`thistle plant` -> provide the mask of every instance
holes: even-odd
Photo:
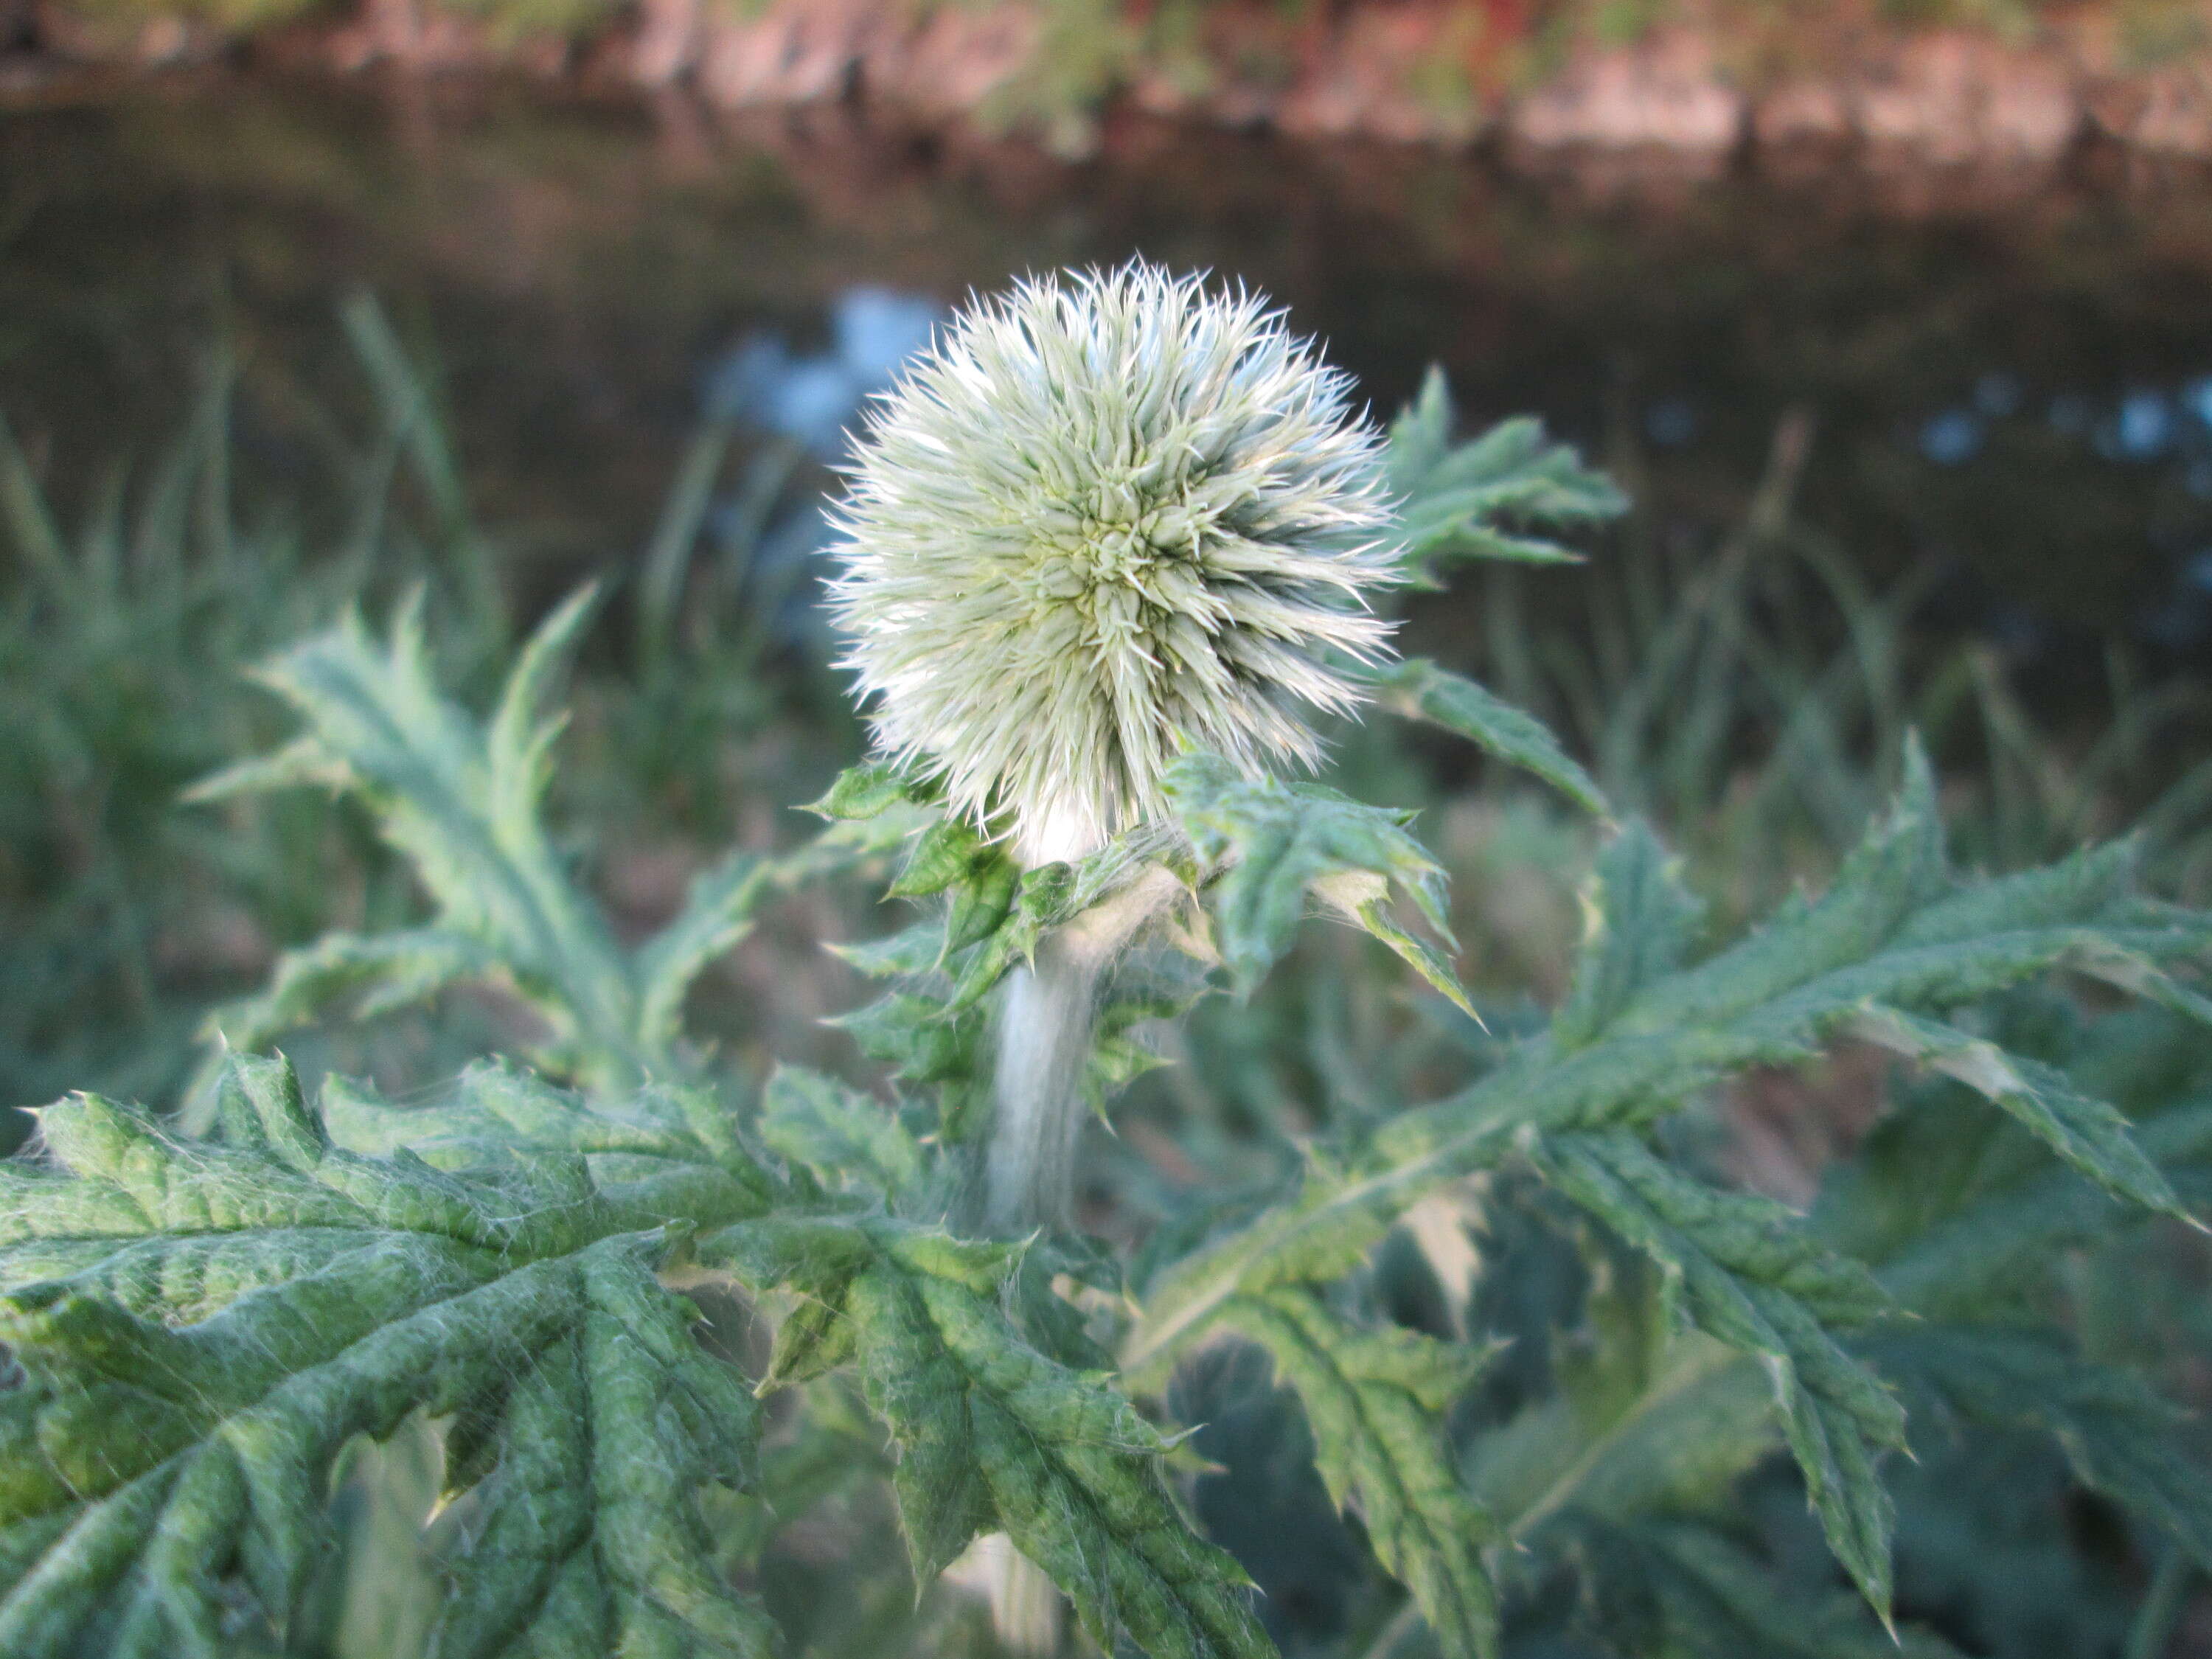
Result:
[[[9,1659],[160,1659],[341,1652],[328,1589],[358,1549],[332,1492],[365,1444],[403,1434],[436,1454],[409,1559],[434,1562],[425,1643],[377,1659],[757,1659],[777,1644],[822,1657],[971,1650],[977,1620],[936,1581],[980,1540],[1000,1537],[1057,1589],[1097,1646],[1174,1659],[1267,1659],[1294,1615],[1186,1514],[1194,1378],[1224,1352],[1262,1358],[1267,1380],[1223,1413],[1304,1425],[1237,1481],[1273,1527],[1311,1501],[1357,1516],[1355,1591],[1300,1650],[1344,1655],[1953,1656],[1896,1564],[1929,1537],[1898,1517],[2035,1454],[2157,1568],[2126,1641],[2160,1652],[2194,1574],[2212,1571],[2212,1487],[2191,1424],[2116,1334],[2212,1202],[2212,917],[2143,893],[2127,842],[1996,877],[1953,866],[1925,758],[1830,883],[1741,937],[1718,937],[1654,832],[1625,822],[1540,724],[1435,662],[1388,663],[1360,595],[1439,580],[1462,558],[1563,559],[1557,537],[1618,508],[1612,489],[1527,421],[1460,443],[1440,380],[1378,441],[1343,422],[1343,390],[1248,301],[1139,271],[1035,286],[970,318],[875,423],[836,597],[886,746],[815,804],[830,829],[785,854],[731,855],[660,934],[623,944],[544,822],[560,665],[589,605],[556,611],[482,720],[441,687],[413,611],[383,636],[353,618],[271,665],[301,731],[210,791],[320,787],[362,805],[420,880],[423,919],[292,951],[264,994],[214,1017],[207,1090],[177,1116],[82,1095],[46,1109],[34,1147],[0,1168],[0,1644]],[[1094,750],[1038,758],[996,732],[985,673],[931,661],[963,641],[919,615],[982,616],[978,656],[1012,661],[1031,609],[884,563],[924,535],[901,489],[1002,510],[929,546],[1024,570],[1018,445],[981,483],[905,471],[989,341],[1018,422],[1080,405],[1170,422],[1165,392],[1281,374],[1236,430],[1262,473],[1269,420],[1315,468],[1275,520],[1186,477],[1216,528],[1139,558],[1126,538],[1083,605],[1042,593],[1046,622],[1108,628],[1048,678]],[[1355,698],[1462,734],[1595,813],[1587,936],[1556,1006],[1499,1002],[1481,1027],[1454,969],[1442,869],[1401,813],[1294,777],[1297,708],[1340,710]],[[1054,1198],[976,1208],[975,1182],[1028,1194],[1063,1148],[994,1158],[1025,1098],[1102,1110],[1160,1058],[1145,1040],[1212,994],[1243,1000],[1236,1068],[1294,1071],[1300,1120],[1244,1137],[1210,1122],[1178,1150],[1198,1179],[1124,1207],[1133,1251],[1079,1235]],[[870,1075],[751,1067],[686,1039],[686,989],[779,893],[822,882],[886,887],[911,924],[839,951],[887,992],[841,1019]],[[1887,1060],[1877,1122],[1802,1213],[1724,1178],[1707,1157],[1714,1095],[1742,1073],[1793,1073],[1839,1047]],[[337,1074],[310,1088],[276,1048],[307,1024],[384,1018],[470,983],[495,985],[538,1017],[529,1045],[396,1099]],[[1281,592],[1229,562],[1216,644],[1245,724],[1199,726],[1158,566],[1206,557],[1216,539],[1285,560]],[[1341,971],[1297,977],[1300,927],[1314,913],[1350,923],[1403,964],[1387,1021],[1353,1041]],[[789,1539],[820,1505],[843,1552],[811,1608],[758,1594],[823,1551]],[[877,1498],[896,1511],[907,1570],[878,1571],[865,1523]],[[1247,338],[1253,352],[1176,380],[1200,339]],[[1160,398],[1125,403],[1099,380],[1110,362]],[[1131,726],[1115,674],[1161,701]],[[1135,453],[1099,430],[1100,476]],[[1091,317],[1096,356],[1054,330]]]
[[[870,418],[842,517],[833,609],[883,754],[941,790],[948,809],[1009,840],[1023,869],[1096,854],[1114,836],[1166,814],[1170,769],[1190,750],[1210,750],[1254,780],[1322,754],[1306,713],[1346,714],[1363,695],[1351,668],[1376,662],[1389,633],[1367,600],[1399,578],[1377,431],[1352,413],[1350,385],[1255,294],[1209,292],[1200,280],[1137,262],[1113,270],[1033,279],[964,312]],[[1062,1221],[1096,978],[1146,908],[1138,899],[1057,940],[1039,969],[1018,970],[1005,995],[984,1216],[1000,1229]]]

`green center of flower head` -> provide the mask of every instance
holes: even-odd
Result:
[[[1345,659],[1371,659],[1385,649],[1388,629],[1364,611],[1364,594],[1395,580],[1373,428],[1350,413],[1347,378],[1327,367],[1255,295],[1207,293],[1200,282],[1135,263],[1114,271],[1031,281],[957,318],[933,352],[871,418],[842,519],[833,608],[883,748],[940,775],[953,803],[983,821],[1007,822],[1027,860],[1073,856],[1158,808],[1160,775],[1187,744],[1214,750],[1253,773],[1318,757],[1303,710],[1346,711],[1358,700]]]

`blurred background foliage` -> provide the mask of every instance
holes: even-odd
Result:
[[[791,805],[813,798],[860,751],[840,677],[828,669],[811,560],[841,428],[969,282],[1141,246],[1185,264],[1212,264],[1268,286],[1389,411],[1432,356],[1478,417],[1538,408],[1607,465],[1636,506],[1582,568],[1496,571],[1410,605],[1403,643],[1542,714],[1623,805],[1649,813],[1714,907],[1717,938],[1799,887],[1819,887],[1893,790],[1906,732],[1939,759],[1962,863],[2006,869],[2139,825],[2153,886],[2199,903],[2212,896],[2212,194],[2083,187],[2032,204],[1901,218],[1850,191],[1793,195],[1741,179],[1664,205],[1562,198],[1418,157],[1297,156],[1209,140],[1203,174],[1168,138],[1112,168],[1069,169],[988,146],[951,157],[775,137],[708,161],[630,112],[572,109],[550,117],[477,93],[456,110],[271,94],[68,108],[0,125],[0,1105],[29,1106],[80,1086],[173,1103],[210,1008],[260,986],[277,952],[331,929],[398,926],[421,898],[352,807],[302,794],[193,806],[193,782],[289,728],[246,671],[353,605],[380,616],[424,592],[447,682],[482,707],[520,635],[580,578],[598,576],[608,608],[583,646],[551,817],[619,930],[633,939],[666,921],[689,879],[731,845],[781,848],[809,833]],[[1479,1065],[1496,1037],[1413,994],[1366,940],[1310,929],[1289,968],[1249,1005],[1205,1004],[1091,1147],[1085,1221],[1128,1244],[1186,1212],[1192,1194],[1258,1190],[1317,1131],[1377,1118]],[[2149,1658],[2212,1652],[2212,1608],[2184,1554],[2140,1534],[2042,1438],[1947,1431],[1898,1468],[1900,1610],[1969,1654]],[[1470,1433],[1565,1382],[1596,1470],[1619,1449],[1694,1436],[1653,1413],[1659,1290],[1535,1194],[1395,1236],[1364,1291],[1401,1323],[1513,1338],[1464,1410]],[[1536,787],[1379,722],[1337,734],[1346,788],[1421,810],[1420,832],[1451,872],[1463,975],[1498,1036],[1522,1030],[1565,985],[1595,832]],[[1419,1650],[1316,1478],[1296,1415],[1252,1351],[1211,1351],[1176,1383],[1206,1474],[1195,1507],[1267,1591],[1267,1616],[1286,1653],[1402,1654]],[[730,1550],[806,1652],[988,1650],[975,1602],[934,1593],[917,1611],[880,1482],[884,1450],[857,1412],[812,1400],[807,1434],[777,1443],[773,1493],[785,1525],[733,1516]],[[1723,1092],[1698,1120],[1699,1153],[1717,1167],[1839,1227],[1869,1226],[1868,1189],[1937,1208],[2015,1178],[1991,1115],[1958,1092],[1923,1139],[1871,1131],[1887,1075],[1848,1051],[1810,1077],[1760,1077]],[[719,1066],[758,1076],[771,1055],[867,1077],[848,1040],[819,1023],[866,999],[825,943],[875,937],[899,920],[856,885],[776,905],[689,1007]],[[2187,1402],[2212,1396],[2208,1257],[2200,1243],[2158,1225],[2110,1231],[2044,1263],[2041,1304],[2060,1310],[2091,1355],[2145,1364]],[[316,1590],[330,1659],[401,1659],[420,1641],[432,1569],[409,1520],[432,1487],[434,1437],[362,1449],[336,1501],[356,1546]],[[299,1036],[289,1048],[406,1097],[514,1042],[528,1012],[491,994]],[[1838,1584],[1786,1464],[1671,1470],[1668,1498],[1750,1548],[1816,1608]],[[2106,1068],[2122,1104],[2146,1115],[2211,1089],[2202,1038],[2160,1017],[2076,1027],[2050,1015],[2051,1060]],[[1645,1655],[1710,1651],[1682,1629],[1736,1631],[1720,1651],[1845,1653],[1818,1621],[1691,1620],[1663,1596]],[[1595,1652],[1568,1585],[1520,1587],[1516,1656]],[[1674,1577],[1647,1564],[1621,1580],[1729,1604],[1726,1572],[1686,1536]],[[712,1308],[719,1340],[754,1354],[761,1336],[741,1307]]]

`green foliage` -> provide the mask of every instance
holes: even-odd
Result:
[[[1480,1555],[1496,1531],[1462,1486],[1441,1427],[1440,1417],[1464,1392],[1482,1364],[1482,1355],[1390,1324],[1366,1330],[1346,1327],[1309,1288],[1293,1284],[1232,1299],[1222,1310],[1222,1324],[1265,1347],[1285,1382],[1297,1393],[1315,1437],[1316,1466],[1334,1503],[1356,1505],[1381,1565],[1405,1583],[1447,1654],[1487,1655],[1497,1651],[1497,1601]]]
[[[1400,498],[1409,577],[1420,585],[1437,586],[1438,567],[1455,560],[1480,559],[1528,563],[1566,563],[1578,557],[1554,538],[1559,533],[1609,521],[1626,511],[1627,501],[1606,477],[1585,468],[1572,447],[1547,441],[1541,422],[1528,416],[1506,421],[1472,442],[1454,445],[1455,410],[1442,371],[1432,367],[1415,402],[1400,415],[1391,428],[1386,462],[1389,488]]]
[[[1649,1594],[1662,1650],[1723,1659],[1752,1652],[1806,1659],[1954,1659],[1958,1650],[1927,1632],[1910,1631],[1895,1637],[1870,1627],[1847,1594],[1795,1597],[1778,1594],[1761,1564],[1721,1535],[1697,1526],[1675,1524],[1609,1540],[1620,1553],[1613,1559]]]
[[[374,1159],[334,1146],[283,1063],[240,1058],[225,1073],[216,1138],[180,1143],[145,1117],[88,1096],[50,1109],[40,1125],[51,1169],[8,1173],[3,1334],[28,1380],[0,1401],[6,1480],[0,1514],[7,1576],[0,1629],[9,1653],[159,1655],[278,1650],[307,1570],[330,1543],[322,1499],[332,1464],[356,1433],[384,1437],[417,1409],[458,1419],[469,1443],[448,1473],[472,1489],[477,1527],[433,1645],[440,1654],[764,1653],[764,1623],[713,1573],[694,1496],[702,1482],[748,1483],[757,1415],[743,1385],[693,1343],[681,1305],[653,1273],[671,1249],[665,1181],[600,1182],[577,1154],[516,1146],[501,1167],[447,1174],[404,1153]],[[760,1208],[763,1174],[740,1156],[694,1164],[683,1211],[694,1223]]]
[[[1389,486],[1400,501],[1407,584],[1417,588],[1439,588],[1438,568],[1459,561],[1501,561],[1510,564],[1571,563],[1580,558],[1557,538],[1610,522],[1626,511],[1627,501],[1605,477],[1585,467],[1571,447],[1547,442],[1540,422],[1526,418],[1506,421],[1473,441],[1454,445],[1455,410],[1441,369],[1431,367],[1418,398],[1393,423],[1384,459]],[[1437,725],[1468,739],[1505,764],[1528,771],[1600,817],[1613,816],[1605,794],[1542,721],[1470,679],[1422,658],[1397,662],[1374,677],[1373,695],[1391,713]]]
[[[769,1221],[741,1224],[702,1240],[702,1258],[728,1258],[750,1285],[788,1287],[808,1298],[806,1318],[786,1322],[770,1378],[802,1375],[822,1362],[822,1348],[856,1358],[872,1407],[885,1419],[902,1454],[893,1482],[917,1577],[939,1572],[980,1534],[1001,1529],[1069,1594],[1086,1629],[1106,1648],[1121,1628],[1152,1655],[1264,1655],[1270,1648],[1240,1593],[1246,1581],[1232,1559],[1190,1534],[1160,1484],[1158,1466],[1170,1443],[1120,1395],[1054,1361],[1011,1327],[1000,1304],[1014,1263],[1009,1249],[873,1223]]]
[[[1449,673],[1424,658],[1399,662],[1376,681],[1376,699],[1395,714],[1434,723],[1471,740],[1495,757],[1540,777],[1589,811],[1604,817],[1611,811],[1599,787],[1541,723],[1463,676]]]
[[[1218,757],[1196,754],[1178,763],[1164,781],[1169,797],[1200,859],[1221,873],[1213,898],[1219,952],[1235,988],[1248,994],[1285,951],[1310,896],[1366,930],[1405,960],[1431,985],[1473,1012],[1446,957],[1393,920],[1388,906],[1394,888],[1411,896],[1424,920],[1449,943],[1443,870],[1407,830],[1407,816],[1360,804],[1322,786],[1243,779]]]
[[[1871,1604],[1887,1618],[1891,1600],[1890,1537],[1894,1512],[1875,1471],[1879,1455],[1905,1443],[1905,1413],[1873,1373],[1844,1349],[1837,1333],[1865,1325],[1887,1310],[1887,1300],[1864,1268],[1832,1255],[1796,1232],[1782,1206],[1750,1195],[1717,1192],[1668,1166],[1632,1134],[1611,1132],[1567,1135],[1526,1149],[1546,1180],[1661,1265],[1680,1288],[1691,1322],[1729,1346],[1767,1360],[1784,1431],[1832,1547]]]
[[[760,1133],[763,1142],[792,1164],[810,1169],[826,1184],[846,1183],[877,1192],[894,1202],[919,1187],[929,1168],[927,1152],[916,1136],[875,1100],[823,1073],[787,1066],[777,1068],[763,1091]]]
[[[2174,1455],[2185,1432],[2185,1414],[2130,1370],[2087,1361],[2050,1333],[1954,1326],[1900,1329],[1885,1334],[1875,1350],[1892,1373],[1922,1394],[1932,1416],[1958,1423],[2028,1427],[2054,1437],[2085,1486],[2160,1528],[2199,1567],[2212,1568],[2212,1493],[2196,1460]]]
[[[817,805],[830,827],[799,851],[710,869],[672,924],[629,946],[545,826],[553,684],[587,611],[580,595],[539,628],[485,720],[443,689],[416,610],[380,641],[356,620],[285,653],[269,672],[303,732],[209,786],[216,796],[312,782],[357,803],[420,884],[428,920],[336,936],[284,957],[267,993],[226,1014],[201,1134],[88,1095],[46,1109],[32,1153],[0,1167],[0,1332],[22,1376],[0,1395],[0,1647],[15,1655],[318,1652],[347,1548],[342,1498],[375,1442],[431,1449],[408,1535],[434,1567],[424,1646],[388,1659],[769,1652],[777,1622],[801,1653],[952,1650],[966,1639],[930,1581],[971,1575],[976,1540],[1000,1533],[1060,1586],[1097,1646],[1187,1656],[1395,1652],[1415,1637],[1452,1656],[2010,1651],[1915,1589],[1936,1495],[1901,1462],[2033,1455],[2119,1516],[2126,1550],[2212,1571],[2202,1433],[2169,1395],[2212,1332],[2150,1322],[2145,1275],[2187,1273],[2212,1193],[2212,1062],[2202,979],[2212,917],[2145,896],[2129,842],[1994,878],[1955,866],[1923,757],[1824,889],[1740,930],[1638,819],[1610,825],[1585,895],[1589,927],[1557,1006],[1473,1007],[1446,933],[1443,869],[1401,813],[1188,754],[1170,777],[1173,812],[1079,861],[1030,869],[895,767],[854,768]],[[1103,982],[1087,1082],[1098,1110],[1188,1040],[1170,1021],[1219,988],[1183,1030],[1225,1044],[1112,1107],[1123,1138],[1096,1148],[1109,1237],[968,1237],[1000,982],[1068,929],[1128,941]],[[871,1073],[778,1066],[760,1089],[683,1036],[685,988],[781,893],[858,871],[882,876],[907,925],[838,952],[889,993],[841,1020]],[[1599,483],[1523,426],[1455,450],[1438,383],[1393,438],[1428,556],[1484,552],[1607,512]],[[308,1109],[289,1064],[242,1051],[474,981],[519,998],[547,1035],[402,1105],[333,1075]],[[1863,1140],[1837,1153],[1808,1212],[1723,1176],[1723,1106],[1746,1079],[1804,1078],[1836,1050],[1887,1064]],[[1537,721],[1431,664],[1383,682],[1385,706],[1455,730],[1604,816],[1608,799]],[[1351,1588],[1304,1627],[1265,1547],[1227,1550],[1237,1506],[1323,1540]],[[1380,986],[1299,924],[1311,908],[1358,924],[1413,970]],[[1257,1350],[1253,1391],[1174,1422],[1197,1362]],[[787,1595],[814,1527],[834,1539],[832,1590]],[[1263,1469],[1234,1450],[1237,1422],[1286,1423]]]
[[[760,905],[778,893],[884,853],[904,838],[911,820],[894,812],[860,820],[780,860],[738,852],[696,879],[681,913],[635,951],[620,950],[599,907],[570,878],[544,825],[540,811],[560,721],[544,719],[541,706],[592,605],[588,588],[555,611],[523,650],[489,722],[479,724],[437,688],[416,605],[402,611],[387,646],[374,641],[357,617],[295,647],[264,670],[264,678],[307,720],[308,730],[273,755],[245,763],[202,783],[194,793],[203,801],[307,784],[359,795],[438,908],[428,926],[377,936],[335,933],[282,957],[267,991],[216,1016],[216,1026],[238,1048],[256,1048],[348,996],[363,1015],[385,1012],[469,981],[495,981],[509,988],[544,1018],[552,1037],[531,1053],[537,1064],[617,1090],[683,1066],[676,1047],[684,995],[702,969],[744,937]]]
[[[1733,1069],[1802,1060],[1828,1036],[1856,1032],[1869,1006],[1940,1015],[2060,967],[2106,974],[2124,959],[2145,985],[2159,982],[2160,963],[2212,946],[2212,923],[2136,895],[2124,859],[2093,854],[2051,869],[1993,881],[1961,878],[1947,869],[1927,771],[1916,761],[1906,793],[1818,902],[1792,906],[1761,931],[1687,969],[1674,969],[1688,906],[1667,892],[1648,842],[1636,831],[1607,872],[1620,902],[1595,902],[1607,922],[1569,1000],[1568,1042],[1548,1032],[1521,1043],[1491,1074],[1457,1096],[1391,1119],[1341,1167],[1313,1169],[1282,1203],[1159,1276],[1124,1360],[1154,1366],[1200,1336],[1234,1299],[1279,1279],[1344,1271],[1389,1220],[1420,1197],[1480,1170],[1530,1162],[1580,1208],[1664,1266],[1698,1326],[1767,1364],[1783,1431],[1832,1547],[1879,1613],[1889,1614],[1891,1508],[1875,1468],[1881,1450],[1903,1443],[1904,1413],[1846,1343],[1850,1332],[1881,1314],[1886,1299],[1864,1271],[1818,1248],[1777,1205],[1717,1191],[1656,1154],[1645,1139],[1660,1121]],[[2046,1091],[2023,1126],[2115,1189],[2128,1190],[2141,1153],[2126,1134],[2094,1152],[2075,1126],[2112,1121],[2087,1101],[2055,1109]],[[2160,1209],[2172,1206],[2165,1182],[2133,1182]]]

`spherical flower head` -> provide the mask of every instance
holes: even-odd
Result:
[[[1397,579],[1376,429],[1352,411],[1349,377],[1326,366],[1257,295],[1219,291],[1138,261],[1114,270],[1036,278],[965,310],[868,417],[838,521],[832,609],[882,749],[939,776],[954,808],[1011,827],[1024,862],[1078,856],[1162,807],[1161,776],[1187,745],[1212,750],[1252,774],[1320,757],[1310,711],[1347,712],[1360,698],[1352,666],[1384,654],[1389,626],[1367,611],[1364,596]]]

